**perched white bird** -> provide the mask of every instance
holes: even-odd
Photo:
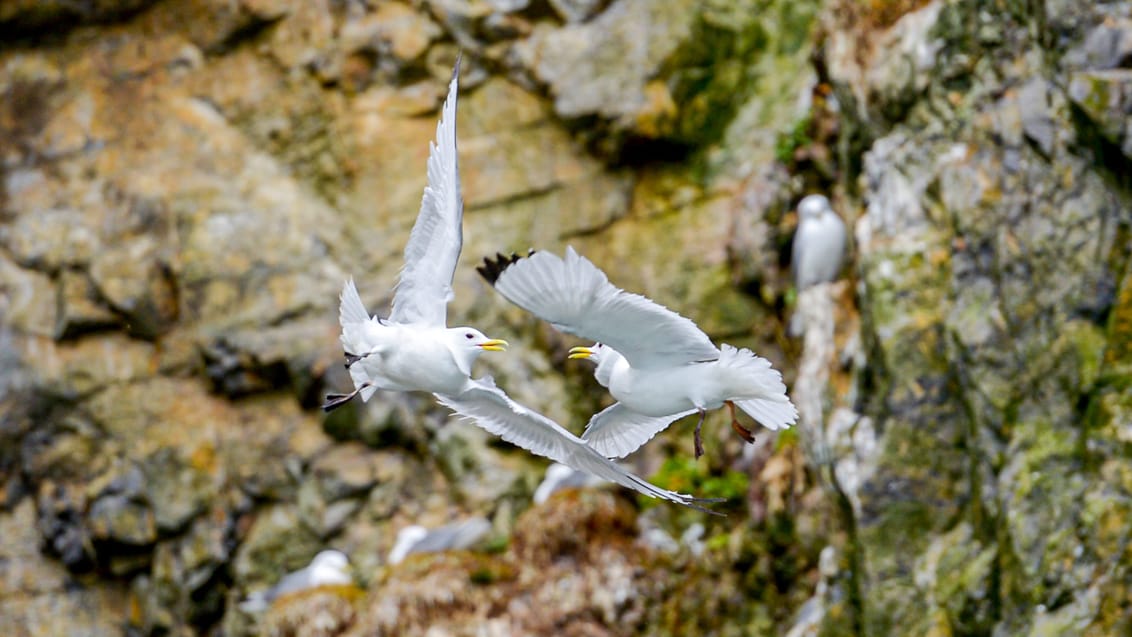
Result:
[[[474,545],[491,530],[491,524],[485,517],[474,517],[469,519],[431,529],[418,525],[410,525],[399,532],[395,543],[388,556],[388,563],[396,564],[404,560],[406,556],[412,553],[439,552],[449,550],[462,550]]]
[[[537,504],[543,504],[553,493],[566,488],[582,488],[594,486],[601,483],[591,475],[585,472],[578,471],[568,466],[553,462],[547,469],[543,480],[536,488],[533,494],[533,501]]]
[[[736,406],[769,429],[786,428],[796,421],[797,412],[787,396],[781,376],[768,361],[747,350],[725,345],[718,349],[692,321],[640,295],[628,293],[609,283],[603,271],[568,247],[565,260],[547,252],[532,252],[527,258],[498,256],[477,269],[506,299],[568,333],[600,341],[592,346],[571,348],[570,358],[587,358],[597,363],[595,377],[619,401],[592,417],[581,438],[607,457],[622,457],[634,451],[679,418],[699,412],[700,418],[695,430],[695,457],[703,454],[700,431],[706,411],[727,405],[731,412],[732,428],[750,443],[754,435],[735,418]]]
[[[404,251],[405,261],[387,320],[369,315],[352,281],[347,281],[341,294],[340,319],[346,361],[355,389],[347,394],[329,394],[324,409],[330,411],[359,394],[367,401],[377,389],[432,392],[438,401],[486,430],[526,450],[648,495],[701,509],[694,497],[661,489],[624,470],[553,421],[511,400],[489,377],[471,379],[471,366],[483,351],[500,351],[506,347],[506,341],[488,338],[471,327],[446,328],[446,308],[453,295],[451,284],[462,245],[463,205],[460,192],[455,128],[459,62],[457,63],[428,160],[428,179],[419,213]]]
[[[807,287],[821,283],[833,281],[839,273],[844,255],[846,240],[846,228],[840,217],[834,212],[826,196],[814,194],[804,197],[798,205],[799,222],[792,243],[792,269],[796,288],[799,293]]]
[[[274,600],[283,595],[314,587],[326,585],[343,585],[352,584],[353,580],[348,571],[349,565],[347,556],[338,550],[325,550],[318,553],[307,567],[286,575],[274,586],[268,589],[250,594],[239,606],[242,611],[250,613],[261,612],[269,607]]]

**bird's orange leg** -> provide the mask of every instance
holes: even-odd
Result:
[[[733,430],[743,438],[747,443],[755,443],[755,438],[752,432],[741,424],[738,420],[735,413],[735,404],[731,401],[725,401],[725,403],[729,409],[731,417],[731,426]]]

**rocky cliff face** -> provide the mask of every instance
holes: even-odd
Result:
[[[1132,6],[1127,2],[830,1],[530,0],[327,2],[194,0],[189,2],[9,2],[0,7],[0,423],[0,633],[16,635],[219,634],[474,634],[1109,635],[1132,631],[1132,387],[1132,200]],[[383,313],[425,180],[424,160],[453,59],[464,55],[459,135],[466,204],[465,246],[450,315],[518,345],[481,363],[512,395],[578,431],[604,398],[585,370],[564,360],[571,341],[492,296],[470,265],[492,252],[575,245],[624,287],[644,293],[697,320],[712,336],[768,355],[817,407],[799,430],[742,448],[719,415],[708,418],[708,456],[692,463],[689,424],[673,426],[632,463],[666,487],[730,498],[723,521],[607,493],[567,493],[533,509],[529,499],[544,463],[457,422],[423,396],[389,394],[325,418],[316,408],[322,393],[347,386],[336,335],[336,292],[353,275],[370,308]],[[827,290],[830,326],[794,343],[782,334],[792,297],[783,267],[798,197],[826,191],[856,234],[845,281]],[[360,585],[285,598],[260,619],[239,612],[235,601],[305,563],[324,545],[349,552]],[[495,525],[485,551],[384,562],[397,529],[411,523],[438,525],[468,514],[487,514]],[[672,543],[699,521],[705,538]]]

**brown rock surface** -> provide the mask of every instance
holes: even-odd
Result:
[[[136,1],[98,2],[0,2],[0,538],[0,634],[653,635],[1125,634],[1132,624],[1129,544],[1132,298],[1128,3],[1046,3],[1048,10],[967,0],[886,2],[754,0]],[[341,281],[353,275],[371,312],[385,313],[424,185],[428,144],[455,56],[464,55],[458,138],[467,216],[450,317],[512,341],[512,351],[479,364],[516,398],[578,431],[608,397],[565,352],[577,343],[495,297],[470,267],[488,253],[577,247],[616,282],[693,318],[717,340],[753,347],[795,381],[797,360],[833,361],[803,380],[811,423],[805,432],[764,433],[744,448],[716,413],[705,423],[708,456],[692,463],[687,422],[675,424],[627,463],[666,487],[727,499],[725,520],[601,491],[567,492],[536,508],[529,501],[545,463],[449,416],[426,395],[386,394],[327,416],[316,408],[324,392],[346,388],[335,315]],[[785,265],[797,198],[824,190],[855,233],[846,280],[830,287],[820,352],[785,339],[782,326],[793,300]],[[272,584],[329,545],[349,553],[358,585],[287,595],[261,618],[237,610],[246,592]],[[414,523],[437,526],[476,513],[493,521],[488,551],[418,555],[393,568],[385,563],[397,530]]]

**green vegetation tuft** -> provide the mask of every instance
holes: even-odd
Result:
[[[795,122],[791,128],[778,134],[775,145],[775,157],[781,163],[787,165],[792,164],[794,155],[797,150],[814,142],[810,133],[812,129],[812,116],[808,114]]]
[[[749,479],[746,474],[736,471],[726,470],[720,475],[713,475],[704,465],[689,457],[671,457],[666,460],[659,471],[653,477],[654,482],[668,489],[683,493],[692,493],[698,497],[713,498],[724,498],[729,501],[738,501],[745,497],[749,486]]]

